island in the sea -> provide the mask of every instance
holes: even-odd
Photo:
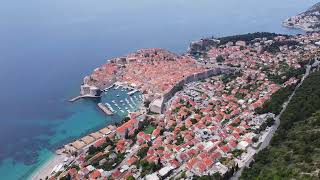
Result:
[[[316,4],[306,11],[295,16],[289,18],[284,21],[283,24],[284,26],[292,28],[296,28],[301,29],[307,32],[318,31],[320,30],[320,3],[318,3]]]
[[[313,32],[302,35],[283,35],[271,33],[257,33],[217,38],[207,38],[192,42],[186,54],[178,55],[163,49],[143,49],[129,55],[109,60],[102,66],[95,69],[92,74],[85,77],[81,89],[81,96],[96,97],[103,97],[104,93],[121,86],[130,89],[130,94],[140,91],[143,104],[137,111],[131,112],[119,125],[111,125],[64,146],[57,152],[69,158],[56,165],[47,175],[52,179],[64,178],[81,179],[169,179],[194,178],[205,176],[212,178],[229,178],[250,164],[254,155],[266,147],[279,124],[279,116],[290,99],[289,97],[311,72],[317,70],[318,64],[320,33]],[[111,104],[102,107],[112,110]],[[276,96],[277,102],[272,101]]]

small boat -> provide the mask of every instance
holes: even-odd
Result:
[[[109,109],[111,111],[114,113],[117,111],[114,111],[114,110],[110,104],[109,103],[105,103],[105,104]]]
[[[117,94],[116,96],[119,97],[121,95]]]
[[[135,105],[136,105],[136,102],[132,99],[134,98],[130,97],[131,102]]]
[[[121,86],[119,85],[115,85],[117,86],[113,89],[117,89]]]
[[[139,90],[133,90],[127,93],[129,96],[130,96],[137,92]]]
[[[112,103],[116,106],[118,106],[118,104],[116,102]]]

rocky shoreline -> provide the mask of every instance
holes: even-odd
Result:
[[[283,25],[283,26],[291,28],[301,29],[306,32],[311,32],[320,31],[320,3],[318,3],[316,4],[306,11],[295,16],[293,16],[287,19],[282,23]]]

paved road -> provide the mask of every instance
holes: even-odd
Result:
[[[279,126],[280,124],[280,118],[283,113],[286,109],[292,98],[295,94],[297,89],[301,86],[306,77],[309,76],[311,68],[311,65],[308,65],[306,71],[306,72],[302,78],[300,83],[296,86],[293,92],[289,97],[287,101],[283,104],[283,107],[280,113],[275,118],[275,122],[274,126],[270,127],[272,128],[271,131],[264,140],[257,151],[257,153],[262,150],[266,148],[269,144],[275,132]],[[243,168],[239,169],[239,170],[234,176],[229,179],[231,180],[238,180],[240,177],[245,167],[247,167],[249,166],[253,159],[253,157],[251,157],[245,164],[245,166],[243,166]]]

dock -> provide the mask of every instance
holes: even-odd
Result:
[[[109,115],[113,115],[113,113],[108,107],[101,103],[98,103],[98,106],[105,114]]]
[[[133,90],[127,93],[129,96],[130,96],[139,91],[137,90]]]
[[[79,95],[81,96],[77,96],[73,98],[69,99],[69,102],[74,102],[82,98],[100,98],[101,96],[86,95]]]

